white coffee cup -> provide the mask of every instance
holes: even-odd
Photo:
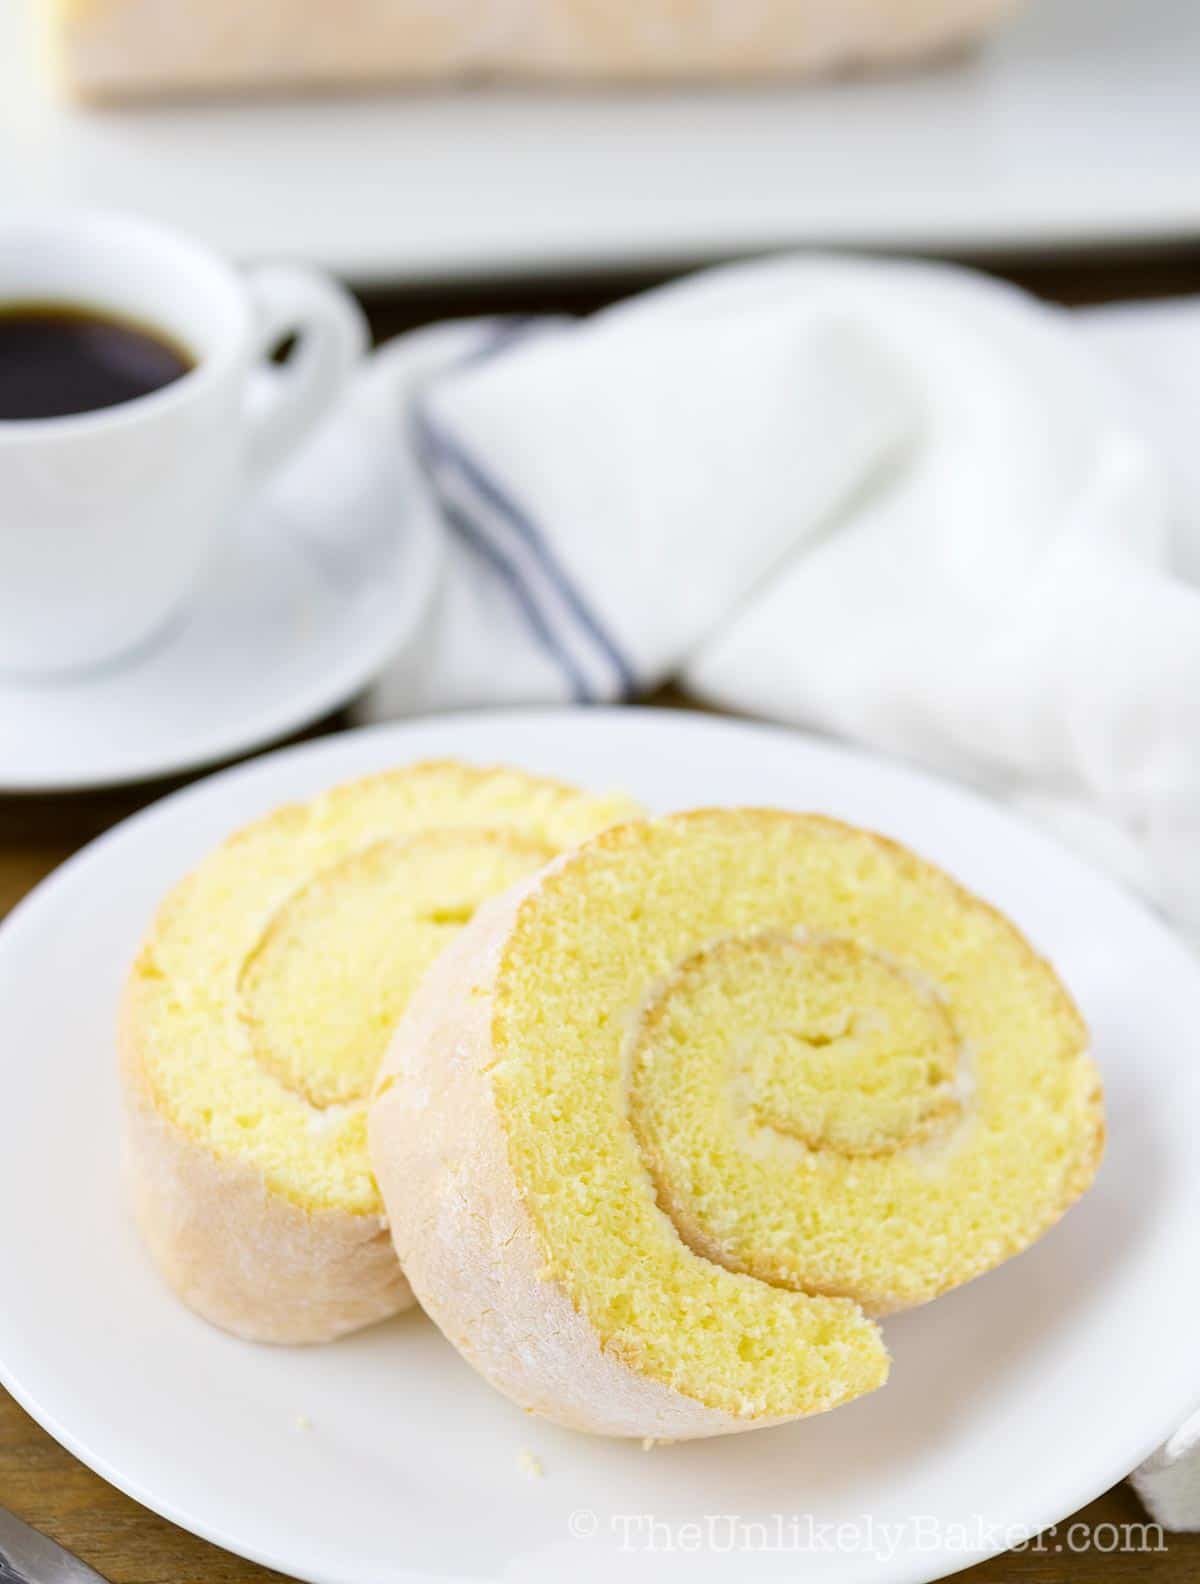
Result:
[[[266,266],[239,271],[207,247],[148,221],[106,213],[75,211],[0,221],[0,306],[65,304],[125,318],[184,347],[195,366],[156,391],[111,407],[48,419],[0,420],[0,670],[41,676],[90,666],[138,648],[169,622],[199,585],[207,563],[255,481],[296,447],[336,398],[368,342],[365,320],[353,298],[330,280],[305,268]],[[289,336],[296,342],[285,364],[271,363],[270,352]]]

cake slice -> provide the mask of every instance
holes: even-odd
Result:
[[[127,1167],[136,1219],[156,1263],[177,1294],[203,1317],[245,1338],[281,1342],[322,1342],[397,1312],[413,1301],[390,1241],[366,1146],[366,1102],[391,1031],[427,967],[483,901],[540,869],[553,855],[633,811],[624,799],[593,797],[554,781],[503,769],[486,770],[448,762],[423,764],[341,786],[308,803],[284,807],[231,837],[172,892],[163,904],[128,978],[121,1029]]]
[[[683,1438],[754,1428],[831,1409],[883,1384],[889,1360],[875,1316],[925,1302],[989,1270],[1042,1236],[1090,1184],[1103,1150],[1103,1103],[1084,1025],[1065,987],[1010,922],[934,867],[891,842],[827,819],[754,809],[712,810],[624,824],[595,838],[485,908],[449,947],[409,1005],[381,1071],[370,1117],[370,1151],[400,1256],[421,1304],[480,1373],[520,1405],[572,1428],[617,1435]]]

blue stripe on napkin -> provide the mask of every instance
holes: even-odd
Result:
[[[561,668],[576,702],[593,702],[631,696],[638,691],[637,675],[570,577],[534,520],[481,465],[418,404],[413,417],[419,459],[450,526],[500,573],[522,612],[536,640]]]
[[[484,559],[491,565],[508,588],[539,644],[564,673],[570,686],[572,702],[583,704],[596,702],[589,689],[586,679],[576,666],[571,655],[559,646],[541,611],[514,568],[492,544],[474,526],[465,514],[452,505],[443,503],[443,513],[449,526]]]

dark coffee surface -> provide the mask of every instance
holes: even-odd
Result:
[[[154,330],[83,307],[49,303],[0,305],[0,420],[53,418],[110,407],[156,391],[187,373],[194,365],[185,350]]]

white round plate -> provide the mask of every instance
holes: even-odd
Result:
[[[42,1424],[93,1468],[148,1506],[221,1545],[315,1584],[538,1584],[728,1580],[911,1584],[947,1574],[1069,1514],[1126,1473],[1200,1401],[1200,1265],[1190,1256],[1200,1215],[1200,1065],[1194,1058],[1200,968],[1167,931],[1118,889],[1040,835],[971,796],[917,774],[781,731],[655,710],[473,714],[348,734],[278,753],[174,795],[101,839],[54,874],[0,929],[0,1036],[4,1123],[0,1167],[0,1377]],[[239,1342],[196,1320],[161,1288],[124,1216],[118,1184],[113,1024],[122,975],[159,894],[234,826],[345,778],[431,754],[513,763],[599,787],[623,786],[659,810],[710,802],[756,802],[832,812],[910,842],[1007,910],[1064,972],[1091,1023],[1108,1093],[1112,1143],[1095,1190],[1033,1251],[935,1304],[884,1323],[895,1366],[887,1388],[824,1417],[756,1434],[656,1448],[569,1434],[525,1415],[487,1387],[418,1312],[324,1349],[265,1348]],[[532,1478],[524,1452],[539,1459],[545,1475]]]
[[[428,606],[440,565],[441,547],[434,526],[420,512],[398,513],[395,535],[382,542],[378,532],[346,522],[331,523],[327,541],[306,541],[265,513],[251,516],[229,541],[194,603],[144,651],[93,671],[56,680],[29,682],[0,677],[0,793],[73,790],[148,779],[211,764],[279,739],[346,703],[409,642]]]

